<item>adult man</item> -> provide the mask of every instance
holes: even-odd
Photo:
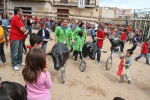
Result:
[[[76,20],[74,20],[74,23],[71,28],[72,29],[72,33],[78,26],[78,21]]]
[[[24,66],[26,65],[23,63],[22,62],[22,57],[23,43],[24,37],[25,39],[24,33],[27,31],[24,25],[24,23],[22,19],[22,13],[23,15],[22,10],[21,8],[15,8],[14,10],[14,14],[15,14],[12,19],[11,22],[10,35],[9,39],[10,37],[10,46],[11,52],[12,68],[17,71],[19,70],[19,69],[17,65]]]
[[[97,48],[98,46],[97,55],[97,60],[95,60],[95,63],[99,63],[100,62],[101,54],[100,49],[101,49],[103,45],[103,41],[105,40],[105,35],[103,31],[104,28],[101,26],[98,27],[97,35],[96,40],[97,38]]]

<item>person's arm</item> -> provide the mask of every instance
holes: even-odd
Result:
[[[46,74],[46,78],[44,83],[47,89],[50,89],[52,86],[52,82],[50,74],[47,70],[45,73]]]
[[[100,39],[100,37],[95,37],[99,40],[105,40],[105,36],[103,32],[100,34],[102,34]]]
[[[59,27],[56,27],[54,34],[55,38],[54,40],[56,44],[57,41],[57,36],[59,36]]]
[[[128,62],[123,65],[127,68],[129,68],[131,66],[132,60],[131,59],[127,61]]]

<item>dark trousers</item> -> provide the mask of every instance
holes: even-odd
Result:
[[[98,48],[97,53],[97,61],[100,62],[101,55],[101,51],[100,50],[101,48]]]
[[[80,58],[82,61],[82,52],[80,51],[74,51],[75,55],[75,62],[77,59],[78,54],[80,54]]]
[[[0,54],[2,62],[5,63],[6,61],[4,50],[4,42],[0,43]]]
[[[131,44],[133,40],[133,38],[130,38],[129,43]]]
[[[25,35],[25,39],[23,41],[23,48],[26,53],[27,51],[27,49],[25,43],[27,35]]]
[[[92,35],[93,43],[96,42],[94,38],[95,36],[96,35]]]
[[[136,49],[137,45],[138,44],[133,44],[133,47],[131,49],[134,51]]]

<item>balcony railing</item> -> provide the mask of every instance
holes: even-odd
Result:
[[[78,0],[53,0],[53,5],[56,6],[78,6]],[[96,0],[85,0],[85,7],[95,7],[96,5]]]

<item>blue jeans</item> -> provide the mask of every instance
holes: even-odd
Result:
[[[3,42],[1,43],[0,44],[0,52],[1,60],[4,64],[6,61],[4,50],[4,42]]]
[[[21,64],[22,62],[22,56],[23,48],[22,50],[23,46],[23,40],[12,40],[10,41],[11,45],[10,47],[11,51],[11,55],[12,67],[14,67],[18,65],[16,64]]]
[[[32,26],[29,26],[27,27],[29,32],[27,33],[31,35],[32,33]]]
[[[47,43],[44,43],[43,41],[41,49],[45,52],[46,52]]]
[[[97,61],[100,62],[101,55],[101,51],[100,50],[101,48],[98,48],[97,53]]]
[[[141,54],[140,56],[136,57],[137,60],[141,58],[143,55],[146,59],[146,63],[149,64],[149,59],[148,54]]]

